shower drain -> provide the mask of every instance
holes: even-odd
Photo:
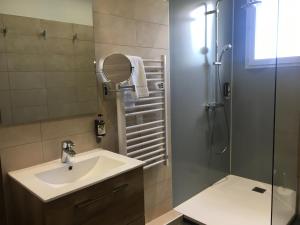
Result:
[[[266,192],[266,189],[261,188],[259,187],[255,187],[251,190],[258,193],[262,193],[261,194]]]

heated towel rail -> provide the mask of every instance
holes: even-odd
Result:
[[[117,107],[118,123],[119,145],[120,153],[129,157],[144,161],[145,163],[144,169],[146,169],[162,164],[168,165],[168,154],[170,146],[170,124],[169,87],[169,77],[167,71],[167,61],[166,56],[161,56],[161,59],[143,59],[145,68],[149,91],[149,97],[141,98],[133,100],[126,99],[124,91],[117,93]]]

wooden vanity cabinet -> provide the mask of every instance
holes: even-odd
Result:
[[[11,179],[12,196],[14,215],[14,225],[145,225],[144,212],[143,168],[138,168],[103,182],[75,192],[47,203],[42,201],[19,184]]]

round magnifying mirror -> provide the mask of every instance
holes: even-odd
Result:
[[[132,66],[130,60],[125,55],[119,54],[113,54],[107,57],[106,57],[103,63],[103,72],[105,77],[111,82],[115,83],[119,83],[124,81],[129,80],[130,77],[132,73]]]

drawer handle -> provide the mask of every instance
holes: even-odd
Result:
[[[77,204],[75,207],[81,209],[79,208],[84,208],[101,200],[107,196],[109,195],[107,194],[103,194],[105,195],[102,195],[94,199],[90,199],[81,203]]]
[[[113,193],[115,193],[119,192],[124,189],[128,187],[130,185],[126,184],[123,184],[119,186],[115,188],[114,187]]]
[[[94,199],[90,199],[81,203],[76,205],[77,208],[83,208],[95,203],[101,200],[110,194],[108,193],[103,195],[102,195]],[[119,192],[124,189],[128,187],[130,185],[126,184],[123,184],[113,189],[112,193],[116,193]]]

